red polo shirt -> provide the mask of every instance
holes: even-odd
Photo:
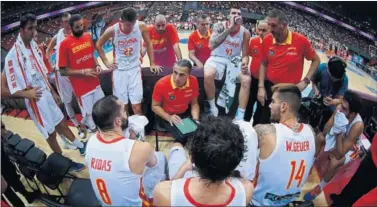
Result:
[[[207,59],[210,57],[211,51],[209,48],[209,40],[212,33],[212,32],[213,31],[209,30],[206,36],[202,36],[199,32],[200,31],[196,30],[191,33],[188,39],[188,50],[190,51],[194,50],[195,51],[195,55],[202,63],[204,65]]]
[[[377,133],[376,133],[372,141],[371,150],[370,148],[371,152],[373,161],[377,168]]]
[[[199,96],[199,87],[197,78],[191,75],[187,80],[186,85],[180,88],[177,87],[174,82],[171,74],[159,79],[155,85],[152,97],[154,101],[162,103],[162,109],[169,114],[181,114],[185,112],[188,108],[191,101]]]
[[[250,42],[249,49],[250,47],[250,55],[252,58],[250,66],[250,71],[252,76],[257,79],[259,78],[259,70],[262,59],[262,51],[261,53],[262,45],[262,38],[258,36],[251,39]]]
[[[304,36],[298,33],[289,31],[287,39],[282,43],[276,43],[275,39],[273,38],[272,34],[268,34],[263,40],[262,45],[262,60],[268,64],[267,71],[267,79],[275,84],[282,83],[292,83],[296,84],[300,82],[303,72],[304,61],[304,57],[308,60],[312,60],[316,52],[312,47],[308,39]]]

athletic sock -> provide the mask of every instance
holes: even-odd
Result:
[[[72,143],[73,145],[79,148],[83,148],[84,147],[83,143],[76,138],[75,139]]]
[[[73,123],[75,126],[76,127],[80,125],[77,119],[74,117],[75,118],[70,118]]]
[[[319,185],[322,190],[328,183],[323,180],[322,179]]]
[[[213,100],[208,100],[208,101],[210,108],[217,108],[215,103],[215,99],[211,99]]]
[[[245,115],[245,109],[243,109],[239,107],[237,110],[235,118],[235,120],[243,120]]]

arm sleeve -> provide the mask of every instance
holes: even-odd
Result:
[[[268,61],[268,46],[269,48],[268,44],[269,40],[266,38],[264,38],[262,42],[261,49],[261,54],[262,62],[267,63]]]
[[[191,51],[195,49],[195,44],[194,40],[193,35],[190,35],[188,39],[188,51]]]
[[[198,81],[196,77],[194,77],[192,83],[193,81],[192,85],[193,83],[193,98],[197,98],[199,95],[199,86]]]
[[[15,51],[13,48],[7,55],[5,59],[5,61],[4,72],[7,80],[7,84],[10,92],[12,94],[16,93],[17,91],[24,90],[26,87],[25,79],[21,71],[22,70],[18,62],[16,56]]]
[[[314,81],[312,82],[316,83],[320,82],[321,78],[321,74],[324,68],[322,67],[326,65],[320,64],[318,67],[318,68],[314,74],[311,81]]]
[[[161,86],[161,85],[158,81],[155,85],[152,96],[152,99],[157,102],[161,103],[163,99],[163,96],[161,92],[164,89]]]
[[[304,37],[303,40],[303,49],[304,57],[308,60],[312,60],[314,57],[316,53],[308,39]]]
[[[169,34],[171,42],[172,46],[173,45],[179,42],[179,37],[177,32],[174,26],[170,24],[169,25],[170,30]]]
[[[346,76],[343,81],[341,86],[337,94],[336,95],[340,96],[344,96],[344,94],[348,89],[348,80],[347,76]]]

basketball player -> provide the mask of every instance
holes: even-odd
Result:
[[[273,92],[272,101],[270,105],[271,111],[271,121],[279,123],[273,124],[256,125],[255,129],[258,135],[258,139],[260,151],[258,169],[254,184],[256,186],[251,205],[255,206],[284,206],[296,200],[300,195],[301,189],[304,185],[308,177],[314,161],[315,150],[316,150],[314,133],[309,125],[298,123],[296,117],[301,104],[301,93],[298,87],[292,84],[278,84],[272,88]]]
[[[90,34],[83,31],[83,18],[77,14],[70,17],[69,24],[71,28],[72,34],[64,39],[60,44],[59,51],[59,60],[58,64],[61,75],[68,76],[71,82],[72,86],[83,116],[82,124],[83,123],[88,126],[88,131],[93,132],[97,129],[92,118],[92,108],[95,102],[104,96],[98,76],[101,71],[101,68],[97,61],[94,54],[95,50]]]
[[[212,29],[209,29],[210,17],[205,14],[201,14],[198,18],[196,22],[197,26],[197,30],[193,31],[190,35],[188,39],[188,43],[189,57],[194,63],[194,65],[200,68],[203,68],[206,61],[210,56],[211,51],[209,48],[209,40],[212,33]]]
[[[120,22],[108,28],[97,42],[96,47],[102,60],[108,69],[113,70],[113,94],[122,100],[127,106],[129,99],[131,103],[133,112],[136,114],[142,114],[141,103],[143,96],[143,91],[141,69],[141,63],[142,59],[141,54],[141,45],[143,39],[147,47],[147,49],[150,62],[150,70],[155,73],[160,71],[160,67],[156,66],[153,52],[153,48],[149,36],[149,32],[147,26],[142,22],[137,21],[137,13],[135,9],[131,8],[127,8],[122,11]],[[107,58],[102,47],[109,39],[113,39],[115,61],[110,62]]]
[[[243,136],[239,128],[228,119],[224,117],[220,117],[206,116],[202,121],[192,138],[188,140],[187,146],[189,150],[190,161],[185,164],[192,172],[193,168],[198,177],[187,178],[183,178],[171,181],[165,181],[157,184],[154,193],[154,204],[157,206],[247,206],[250,202],[253,191],[253,186],[251,182],[231,175],[244,157],[244,153],[246,149]]]
[[[248,72],[249,56],[249,47],[250,35],[249,31],[242,26],[241,8],[232,7],[227,22],[220,22],[215,24],[209,43],[209,47],[211,50],[211,55],[204,65],[204,82],[205,90],[210,107],[210,113],[215,116],[218,116],[218,109],[215,103],[215,84],[214,80],[221,80],[227,65],[233,57],[242,55],[241,71],[236,71],[239,73],[238,78],[241,82],[241,86],[239,94],[239,105],[235,119],[237,120],[244,119],[245,110],[247,105],[249,94],[251,80],[250,75]]]
[[[47,80],[46,74],[47,70],[40,52],[37,45],[33,39],[33,36],[37,27],[37,21],[35,16],[31,14],[27,14],[21,17],[20,24],[20,33],[14,45],[7,55],[5,61],[5,74],[7,79],[9,94],[15,97],[20,97],[25,98],[25,102],[27,110],[38,129],[46,140],[51,148],[55,153],[62,154],[61,148],[56,140],[56,131],[69,139],[79,150],[81,155],[85,155],[86,146],[76,138],[65,122],[61,111],[57,104],[59,98]],[[82,164],[73,162],[70,170],[79,171],[85,167]]]
[[[97,197],[103,206],[149,206],[150,204],[146,196],[142,183],[143,177],[143,173],[146,167],[153,167],[157,165],[157,159],[154,153],[153,147],[147,142],[142,142],[130,139],[123,136],[123,131],[128,127],[127,112],[124,103],[115,96],[111,95],[103,98],[94,104],[93,111],[93,119],[99,131],[89,139],[87,147],[88,149],[85,159],[88,167],[91,183]]]
[[[255,114],[253,117],[253,126],[260,124],[260,116],[266,113],[260,112],[263,111],[270,110],[268,106],[262,106],[257,100],[258,84],[259,72],[260,65],[262,61],[262,41],[265,36],[270,33],[270,29],[266,20],[262,20],[257,22],[256,27],[256,32],[257,36],[252,38],[251,38],[249,47],[250,53],[250,57],[252,57],[251,64],[250,62],[251,82],[250,93],[248,103],[245,114],[245,120],[249,121],[253,114],[253,107],[256,101],[257,101],[257,106]]]
[[[71,35],[71,30],[68,23],[71,16],[69,13],[64,13],[62,17],[62,28],[58,32],[51,40],[46,51],[47,57],[50,61],[50,56],[55,48],[56,54],[55,58],[56,62],[54,69],[55,69],[55,80],[59,95],[65,107],[67,114],[77,129],[80,137],[83,138],[85,137],[84,126],[79,123],[76,118],[74,110],[72,106],[73,89],[70,81],[68,77],[60,75],[58,64],[59,60],[59,48],[60,44],[67,36]]]
[[[172,69],[176,60],[181,60],[182,56],[181,51],[179,45],[179,37],[176,29],[173,24],[167,23],[164,15],[156,15],[154,25],[150,25],[148,29],[149,29],[149,33],[153,47],[155,60],[157,65],[161,66],[167,69]],[[142,53],[143,57],[146,51],[145,49],[146,45],[144,43]]]
[[[323,133],[319,133],[316,138],[317,145],[320,146],[318,152],[322,150],[318,156],[315,164],[319,173],[321,180],[320,184],[316,186],[313,190],[307,193],[304,197],[305,200],[313,200],[321,193],[323,189],[331,180],[336,174],[339,168],[353,160],[359,158],[359,153],[361,145],[362,145],[360,137],[363,132],[364,126],[363,121],[359,113],[362,107],[360,97],[355,93],[349,90],[344,93],[343,98],[338,106],[336,110],[344,114],[347,119],[349,124],[346,127],[346,132],[344,133],[335,134],[331,128],[336,125],[335,121],[336,111],[333,115],[326,124],[324,128]],[[335,135],[335,143],[326,137],[327,134]],[[326,146],[322,149],[323,144]]]

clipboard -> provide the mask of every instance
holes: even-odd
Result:
[[[182,134],[183,135],[187,135],[194,132],[198,127],[196,122],[195,122],[190,118],[184,118],[180,124],[175,125],[176,129],[177,127],[178,132]]]

